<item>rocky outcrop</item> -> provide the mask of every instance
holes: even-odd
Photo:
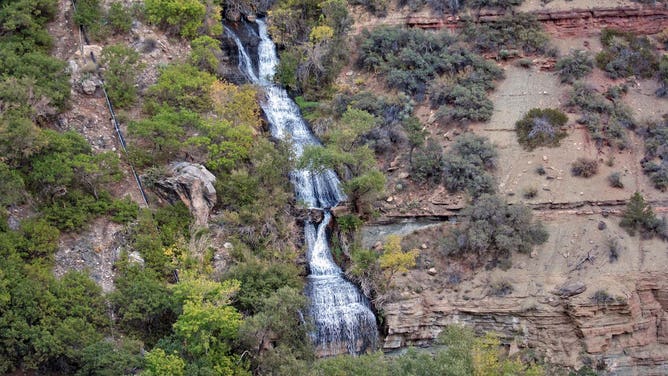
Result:
[[[653,7],[634,6],[616,7],[604,7],[588,9],[556,10],[545,9],[531,12],[536,18],[544,24],[547,31],[554,35],[565,36],[580,36],[593,34],[604,28],[614,28],[641,34],[653,34],[661,32],[668,27],[668,8],[664,4]],[[411,27],[416,27],[424,29],[456,29],[465,26],[465,20],[458,16],[451,16],[441,17],[429,15],[417,15],[405,17],[405,24]],[[475,16],[476,22],[493,22],[505,14],[497,11],[483,11]]]
[[[114,287],[113,281],[115,274],[113,266],[118,257],[123,246],[126,242],[125,234],[122,225],[101,218],[95,220],[89,227],[78,234],[66,234],[61,237],[60,244],[54,258],[54,274],[59,277],[72,270],[87,272],[96,283],[106,292],[112,291]]]
[[[214,185],[216,177],[203,166],[198,164],[183,162],[175,162],[170,165],[166,176],[155,182],[156,192],[159,196],[171,203],[181,201],[189,208],[195,219],[195,225],[202,227],[208,226],[207,225],[210,212],[217,200]]]
[[[493,331],[501,334],[505,342],[514,346],[537,349],[549,362],[578,368],[586,357],[605,366],[614,375],[668,375],[668,276],[664,273],[645,273],[618,277],[630,288],[625,291],[618,291],[613,298],[603,302],[591,299],[590,294],[583,294],[568,298],[571,293],[576,294],[583,291],[584,285],[579,283],[564,284],[560,287],[570,286],[563,299],[548,293],[536,296],[488,297],[458,299],[447,295],[425,292],[398,300],[383,306],[388,332],[383,346],[386,351],[410,345],[426,345],[431,343],[447,324],[465,324],[479,331]]]

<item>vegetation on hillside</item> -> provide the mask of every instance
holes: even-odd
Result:
[[[652,45],[647,37],[640,37],[631,33],[610,29],[604,29],[601,33],[601,42],[604,48],[596,57],[596,62],[598,67],[603,70],[612,78],[625,78],[633,75],[644,78],[650,78],[654,76],[658,68],[658,58]]]
[[[638,231],[645,238],[650,238],[656,235],[663,239],[668,238],[668,227],[665,218],[661,219],[657,218],[652,208],[644,199],[640,192],[635,192],[628,202],[626,207],[622,214],[622,219],[620,223],[621,227],[625,228],[630,235],[635,235]]]
[[[488,120],[492,111],[492,104],[486,96],[486,92],[494,88],[494,81],[503,77],[501,69],[456,43],[455,39],[444,32],[434,34],[417,29],[404,29],[393,27],[380,27],[370,31],[364,31],[360,38],[360,52],[357,64],[366,70],[383,74],[388,86],[405,92],[411,95],[417,100],[422,100],[428,93],[432,107],[438,108],[439,116],[444,121],[466,122]]]
[[[502,356],[499,351],[500,340],[496,335],[489,333],[484,336],[477,336],[472,330],[453,325],[445,328],[438,337],[438,343],[444,347],[432,353],[415,349],[409,349],[405,354],[394,356],[386,356],[381,353],[370,354],[357,357],[349,356],[342,356],[320,360],[310,374],[321,376],[347,375],[376,375],[380,376],[399,375],[432,375],[453,376],[476,375],[498,375],[537,376],[544,375],[545,371],[540,365],[524,362],[517,358]]]
[[[664,191],[668,188],[668,118],[662,121],[649,123],[646,127],[639,128],[638,131],[645,141],[645,155],[641,161],[641,165],[645,174],[649,177],[655,188]]]
[[[629,147],[629,139],[627,133],[628,130],[634,130],[637,125],[629,109],[622,102],[620,97],[623,91],[612,93],[609,99],[600,94],[592,87],[583,82],[578,81],[573,84],[573,88],[569,95],[567,106],[579,111],[581,115],[577,122],[584,125],[589,132],[591,138],[599,149],[607,146],[616,149],[622,150]]]
[[[461,255],[472,254],[476,256],[479,264],[489,259],[495,262],[507,260],[513,252],[530,253],[535,245],[544,243],[548,238],[548,234],[541,222],[533,219],[531,209],[521,204],[509,205],[496,196],[484,195],[479,198],[471,205],[462,210],[464,221],[460,226],[452,231],[444,241],[443,250],[444,254],[457,254]]]
[[[568,119],[564,113],[556,109],[547,108],[543,109],[533,108],[526,115],[515,124],[518,141],[525,149],[530,150],[540,146],[547,146],[554,147],[559,146],[560,140],[564,138],[567,134],[562,128],[566,123]]]

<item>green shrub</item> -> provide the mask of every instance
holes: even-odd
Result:
[[[22,221],[19,230],[22,237],[21,241],[18,245],[19,254],[26,259],[34,259],[43,258],[48,259],[53,256],[57,249],[60,236],[60,231],[51,225],[44,219],[27,219]]]
[[[527,199],[532,199],[536,197],[538,193],[538,191],[536,187],[528,187],[523,190],[523,197]]]
[[[137,74],[143,69],[143,65],[140,61],[140,54],[132,48],[121,44],[104,46],[101,56],[101,63],[106,69],[104,76],[105,80],[105,87],[110,99],[116,108],[125,108],[133,105],[136,100],[137,94],[137,89],[135,85]]]
[[[533,220],[531,209],[521,204],[509,205],[496,196],[483,195],[462,211],[463,223],[447,236],[443,251],[447,254],[455,254],[474,253],[480,256],[488,254],[494,259],[507,259],[512,252],[529,253],[535,245],[544,243],[548,239],[548,234],[541,223]]]
[[[161,27],[172,33],[185,38],[193,38],[197,36],[197,32],[199,28],[203,27],[206,15],[206,6],[198,0],[144,0],[145,11],[148,21]]]
[[[598,171],[598,164],[597,160],[580,157],[575,161],[571,165],[571,172],[573,176],[588,178],[594,176]]]
[[[487,171],[495,168],[497,153],[496,149],[486,138],[468,133],[457,138],[454,143],[450,151],[443,156],[443,180],[446,187],[450,192],[466,191],[475,198],[484,193],[491,193],[495,192],[495,183],[493,178]]]
[[[617,261],[621,250],[621,247],[617,239],[611,238],[606,243],[608,250],[609,256],[609,260],[611,263]]]
[[[469,7],[474,8],[491,8],[506,9],[521,5],[524,0],[471,0],[468,4]]]
[[[0,67],[0,95],[5,103],[20,106],[31,105],[30,114],[46,118],[53,116],[57,110],[63,110],[67,105],[70,95],[69,73],[66,68],[66,63],[38,50],[24,53],[18,53],[6,49],[0,44],[0,51],[3,61]],[[39,107],[30,103],[37,98],[46,102]],[[10,94],[9,89],[15,94],[20,93],[20,98]]]
[[[596,62],[598,67],[603,70],[612,78],[621,78],[628,77],[633,75],[645,78],[649,78],[655,75],[659,64],[657,55],[651,43],[647,37],[638,37],[632,34],[632,33],[609,29],[604,29],[601,33],[601,41],[603,45],[603,50],[596,57]]]
[[[21,175],[16,170],[12,169],[0,160],[0,181],[3,184],[0,184],[0,213],[4,207],[22,203],[25,197],[25,191],[24,181]]]
[[[497,281],[492,282],[489,287],[491,295],[499,297],[505,296],[511,294],[514,290],[513,286],[507,279],[502,279]]]
[[[502,50],[522,50],[526,53],[545,53],[549,47],[548,42],[549,40],[547,36],[542,30],[541,24],[531,15],[524,13],[521,13],[510,16],[505,16],[496,20],[482,24],[477,24],[469,21],[462,32],[463,37],[470,43],[476,51],[485,53],[494,52],[498,53]]]
[[[479,103],[485,95],[485,91],[493,88],[493,81],[502,77],[502,71],[497,67],[454,43],[454,39],[444,32],[434,34],[417,29],[403,29],[395,27],[379,27],[371,31],[364,30],[360,38],[358,65],[368,70],[383,73],[388,86],[407,92],[419,100],[427,92],[427,84],[436,78],[445,75],[457,77],[456,82],[459,91],[468,90],[468,96],[461,100],[464,106],[472,102]],[[455,102],[457,95],[447,95],[455,86],[444,89],[444,95],[435,94],[436,89],[430,89],[432,97],[440,97],[435,102],[432,98],[432,107],[448,103],[457,109],[461,106]]]
[[[649,204],[645,202],[644,198],[639,192],[635,192],[629,201],[622,215],[620,226],[626,229],[629,234],[633,236],[638,231],[645,237],[651,237],[655,235],[665,238],[668,234],[666,233],[665,218],[663,221],[657,218]]]
[[[268,297],[282,287],[289,287],[301,290],[303,287],[303,283],[300,277],[300,272],[296,266],[291,264],[277,263],[264,263],[256,259],[251,259],[233,266],[225,276],[225,279],[235,279],[241,282],[241,287],[238,293],[236,294],[235,305],[241,312],[251,315],[260,310],[262,300]]]
[[[220,60],[223,55],[219,41],[208,36],[201,36],[191,41],[191,47],[192,49],[189,58],[190,64],[199,68],[207,72],[216,75],[219,71]]]
[[[418,148],[414,152],[411,161],[411,175],[414,181],[421,183],[439,183],[442,178],[442,165],[443,151],[441,146],[433,140],[430,140],[425,147]]]
[[[127,34],[131,29],[133,20],[131,10],[123,5],[120,1],[115,1],[110,4],[106,19],[112,31],[119,34]]]
[[[594,65],[594,62],[591,56],[587,51],[579,50],[571,50],[568,56],[566,56],[558,60],[555,67],[558,71],[561,81],[567,83],[571,83],[584,77],[590,73]]]
[[[629,140],[626,134],[627,129],[631,130],[635,129],[636,125],[635,121],[632,117],[631,112],[619,101],[610,102],[591,87],[581,82],[577,82],[573,84],[573,89],[569,95],[567,105],[574,107],[582,112],[582,116],[577,122],[585,126],[599,149],[606,145],[621,150],[627,148],[629,144]]]
[[[282,51],[280,54],[280,60],[278,66],[276,67],[275,80],[282,85],[289,91],[293,92],[299,88],[299,85],[296,73],[300,62],[302,58],[302,52],[296,49]]]
[[[526,150],[532,150],[539,146],[546,146],[555,147],[559,146],[560,140],[566,137],[567,133],[561,129],[566,123],[568,119],[564,113],[556,109],[543,109],[533,108],[523,118],[516,123],[516,129],[518,141]]]
[[[611,187],[618,188],[624,188],[624,186],[621,180],[621,174],[618,172],[614,172],[608,176],[608,181]]]
[[[664,55],[660,61],[658,71],[658,78],[660,85],[656,92],[656,96],[663,97],[668,96],[668,55]]]
[[[76,24],[83,27],[88,31],[95,35],[99,32],[102,24],[103,13],[100,2],[99,0],[75,0],[76,11],[74,13],[73,18]]]
[[[641,165],[645,174],[649,177],[655,188],[664,191],[668,188],[668,148],[665,146],[668,145],[668,120],[664,120],[659,122],[649,123],[647,127],[640,129],[639,132],[643,137],[645,142],[645,156],[641,161]]]
[[[388,0],[349,0],[348,3],[352,5],[360,5],[364,7],[367,11],[373,14],[378,17],[384,17],[387,13],[387,6]]]
[[[165,104],[177,109],[187,109],[198,112],[204,112],[212,110],[211,87],[215,80],[215,77],[208,73],[199,70],[195,67],[189,64],[171,64],[161,70],[156,84],[152,86],[148,89],[148,100],[146,109],[150,112],[155,113],[158,106]]]
[[[487,92],[481,87],[477,85],[468,87],[459,85],[454,85],[445,98],[446,104],[439,107],[437,114],[441,121],[453,121],[462,123],[480,121],[487,121],[491,118],[493,111],[493,103],[487,97]]]
[[[338,225],[342,232],[347,233],[352,233],[357,231],[361,228],[364,223],[362,219],[357,216],[353,214],[346,214],[336,218],[337,225]]]
[[[594,301],[597,305],[605,305],[613,303],[616,301],[614,297],[610,295],[607,291],[603,290],[597,290],[592,296],[590,299]]]

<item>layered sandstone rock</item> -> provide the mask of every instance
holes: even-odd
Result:
[[[655,7],[632,6],[616,7],[603,7],[587,9],[557,10],[547,9],[530,11],[534,16],[545,25],[547,31],[554,35],[565,36],[585,36],[592,35],[604,28],[613,28],[641,34],[656,34],[668,28],[668,7],[659,5]],[[407,26],[425,29],[455,29],[463,27],[465,23],[464,18],[457,16],[450,16],[440,17],[429,14],[407,15],[404,22]],[[474,17],[477,22],[493,22],[506,14],[503,12],[493,11],[483,11]]]
[[[527,348],[534,348],[550,362],[578,368],[586,358],[604,363],[608,370],[617,375],[668,375],[668,274],[655,272],[620,276],[621,287],[610,301],[598,303],[588,293],[564,299],[548,291],[542,294],[514,294],[510,297],[500,298],[486,296],[458,298],[443,292],[438,294],[427,291],[418,294],[404,295],[401,299],[383,306],[388,332],[383,346],[386,351],[410,345],[429,345],[446,325],[463,324],[473,327],[480,331],[491,331],[501,334],[505,343]]]

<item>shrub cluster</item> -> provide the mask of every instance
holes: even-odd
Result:
[[[593,70],[594,62],[591,56],[587,51],[579,50],[571,50],[568,55],[558,60],[555,67],[557,70],[561,80],[561,82],[572,84],[573,82],[582,78],[589,74]]]
[[[472,0],[468,2],[468,6],[472,8],[487,8],[508,9],[517,6],[521,5],[524,0]]]
[[[542,31],[540,23],[531,15],[523,13],[519,13],[512,16],[506,16],[492,22],[487,22],[483,24],[477,24],[470,21],[463,30],[463,35],[466,40],[471,43],[475,51],[488,53],[493,52],[499,54],[503,51],[520,50],[526,53],[546,53],[549,47],[547,35]]]
[[[568,106],[581,111],[582,115],[578,122],[586,127],[589,132],[590,136],[599,148],[606,146],[622,150],[628,147],[629,142],[626,130],[635,130],[636,124],[629,109],[618,100],[610,101],[600,94],[594,89],[586,84],[581,82],[575,82],[567,103]]]
[[[655,188],[664,191],[668,188],[668,120],[665,119],[662,121],[651,123],[646,127],[639,129],[639,133],[644,137],[645,145],[645,156],[641,161],[641,165],[645,174],[649,177]]]
[[[663,97],[668,96],[668,56],[664,55],[659,63],[658,78],[660,85],[656,92],[656,96]]]
[[[364,31],[360,40],[360,52],[358,64],[368,70],[382,73],[386,78],[388,86],[407,92],[420,101],[428,91],[433,108],[439,108],[443,117],[458,121],[487,120],[491,115],[492,104],[486,97],[486,92],[494,87],[493,81],[502,77],[502,72],[499,68],[455,43],[454,39],[446,33],[430,33],[417,29],[404,29],[393,27],[380,27],[370,31]],[[442,76],[447,76],[455,79],[440,81],[431,85],[428,84]]]
[[[524,117],[515,124],[518,142],[528,150],[532,150],[537,147],[542,146],[547,146],[554,147],[559,146],[560,140],[566,137],[567,133],[561,129],[566,123],[568,119],[564,113],[556,109],[543,109],[533,108]]]
[[[331,105],[334,118],[338,118],[344,114],[349,107],[365,111],[382,120],[372,129],[362,136],[362,141],[374,150],[376,154],[392,155],[408,142],[412,144],[415,140],[411,141],[411,132],[415,133],[422,129],[420,123],[415,124],[416,119],[411,117],[415,103],[411,98],[401,92],[396,95],[380,95],[367,91],[363,91],[356,93],[341,92],[337,94],[332,101]],[[410,124],[414,125],[412,129]]]
[[[477,197],[485,193],[493,193],[496,191],[494,179],[488,172],[496,167],[497,152],[495,147],[484,137],[466,133],[456,139],[452,147],[443,157],[443,169],[442,176],[444,184],[450,192],[467,191],[472,197]]]
[[[100,0],[78,0],[75,2],[76,10],[73,15],[73,19],[79,26],[83,26],[89,36],[96,40],[103,40],[111,33],[128,33],[132,26],[133,16],[131,10],[125,6],[119,1],[115,1],[110,4],[108,11],[105,11]]]
[[[624,184],[621,180],[621,174],[618,172],[613,172],[615,173],[611,173],[608,177],[608,181],[611,187],[618,188],[624,188]]]
[[[101,63],[105,68],[105,86],[110,99],[117,108],[124,108],[130,106],[136,101],[137,93],[137,89],[135,85],[137,73],[144,67],[139,60],[139,53],[131,48],[121,44],[107,46],[102,50]]]
[[[411,159],[411,175],[414,181],[421,183],[429,182],[435,184],[439,183],[442,179],[443,159],[443,149],[438,143],[430,139],[426,145],[415,150]]]
[[[653,77],[657,71],[658,67],[658,58],[654,48],[647,37],[638,37],[631,33],[609,29],[604,29],[601,33],[601,41],[603,45],[603,50],[596,57],[597,66],[603,70],[612,78],[622,78],[634,75],[639,77],[648,78]]]
[[[595,160],[581,157],[572,163],[571,168],[571,172],[573,176],[588,178],[594,176],[598,171],[598,162]]]
[[[535,245],[544,243],[548,239],[548,234],[541,223],[533,220],[531,209],[521,204],[509,205],[497,196],[483,195],[462,211],[463,223],[446,238],[444,252],[448,254],[460,254],[473,253],[480,257],[480,262],[484,261],[483,257],[489,256],[493,259],[508,259],[513,252],[529,253]]]
[[[629,234],[633,236],[638,231],[644,238],[650,238],[656,235],[663,239],[668,238],[668,229],[665,218],[661,219],[657,218],[651,206],[645,202],[644,198],[639,192],[635,192],[629,201],[622,215],[620,226],[626,229]]]
[[[269,24],[272,38],[279,47],[281,59],[277,71],[276,78],[289,90],[298,95],[302,95],[309,101],[331,96],[331,85],[349,58],[349,48],[346,34],[352,24],[352,19],[348,13],[347,2],[343,0],[327,0],[322,2],[296,1],[281,0],[275,5],[269,15]]]
[[[144,3],[145,14],[149,22],[162,28],[175,35],[190,39],[197,37],[200,31],[204,31],[207,14],[207,5],[199,0],[146,0]],[[213,36],[222,32],[222,26],[218,25],[215,29],[210,31]],[[218,15],[218,21],[220,21],[220,12],[210,12]]]

